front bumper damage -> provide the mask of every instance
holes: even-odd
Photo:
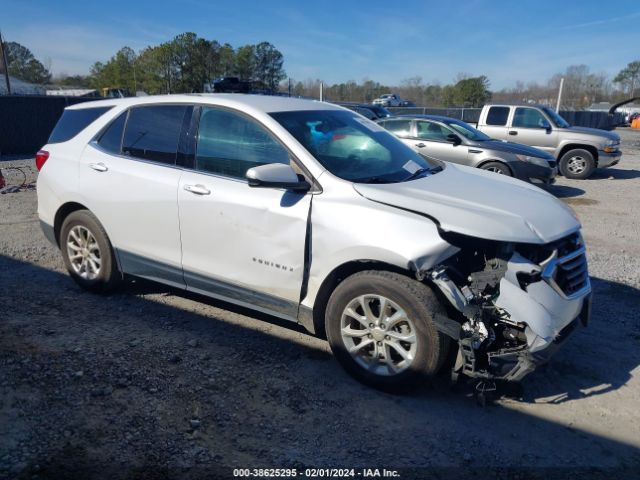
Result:
[[[501,245],[489,255],[487,251],[476,251],[471,258],[461,258],[447,265],[441,265],[429,272],[429,279],[449,301],[456,314],[448,319],[435,320],[441,332],[458,342],[458,355],[453,371],[455,377],[462,375],[473,378],[512,381],[519,381],[549,359],[580,326],[586,326],[589,322],[591,307],[591,292],[584,248],[580,235],[576,233],[551,244],[539,247],[529,245],[519,250],[517,246]],[[465,272],[464,267],[474,261],[476,265]],[[473,270],[484,263],[482,270]]]

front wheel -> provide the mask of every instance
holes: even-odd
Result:
[[[596,167],[596,163],[593,156],[589,151],[581,149],[576,149],[569,151],[562,156],[559,162],[559,170],[566,178],[575,179],[586,179],[592,174]]]
[[[114,256],[112,246],[104,229],[95,216],[87,210],[77,210],[67,216],[62,225],[59,238],[59,244],[65,265],[71,277],[84,289],[94,292],[106,292],[115,288],[121,277]]]
[[[508,176],[512,176],[512,173],[508,166],[500,162],[494,162],[490,162],[483,164],[480,168],[484,170],[493,172],[499,174]]]
[[[341,282],[330,297],[327,307],[325,320],[328,340],[334,354],[346,371],[359,381],[372,387],[388,391],[404,391],[433,376],[440,368],[448,351],[449,339],[436,330],[434,319],[437,314],[446,314],[429,287],[413,279],[391,272],[366,271],[355,274]]]

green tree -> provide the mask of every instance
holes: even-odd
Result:
[[[16,42],[5,42],[4,46],[6,54],[9,74],[27,82],[38,84],[45,84],[50,80],[51,74],[47,68],[38,60],[34,56],[28,48]]]
[[[262,42],[255,46],[255,67],[254,74],[255,80],[261,83],[265,87],[272,91],[277,91],[278,87],[280,81],[287,77],[283,67],[283,55],[271,44],[267,42]]]
[[[136,53],[129,47],[122,47],[107,63],[96,62],[91,69],[91,84],[95,89],[110,88],[122,88],[130,91],[135,92],[137,88],[136,81]]]
[[[70,87],[89,88],[91,80],[89,76],[79,75],[63,75],[52,79],[52,83],[59,85]]]
[[[491,97],[491,92],[488,90],[489,86],[489,81],[487,77],[483,75],[483,76],[466,78],[458,81],[453,88],[453,100],[456,105],[467,107],[479,107],[485,104]]]
[[[226,43],[219,47],[218,52],[218,60],[215,71],[217,77],[228,76],[232,74],[234,70],[234,61],[235,53],[233,48],[230,44]]]
[[[235,55],[235,74],[243,81],[248,81],[252,80],[255,73],[257,57],[256,56],[256,47],[253,45],[245,45],[237,49]]]
[[[640,61],[635,61],[630,63],[616,75],[613,82],[621,84],[623,88],[628,88],[629,96],[631,97],[635,96],[636,89],[640,83]]]

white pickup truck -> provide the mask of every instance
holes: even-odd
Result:
[[[398,94],[383,94],[378,98],[374,99],[372,103],[375,105],[379,105],[385,107],[394,107],[403,106],[403,101]]]
[[[558,162],[559,172],[567,178],[580,179],[588,178],[596,168],[613,166],[620,161],[621,153],[619,149],[620,137],[615,133],[598,129],[572,126],[551,108],[537,105],[518,105],[490,104],[484,106],[481,112],[477,128],[492,138],[510,141],[531,146],[547,152],[554,156]]]

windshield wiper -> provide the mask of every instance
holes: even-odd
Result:
[[[382,184],[389,183],[388,181],[381,178],[381,177],[374,176],[372,177],[368,177],[360,179],[354,180],[352,181],[355,183],[377,184]]]
[[[426,168],[422,167],[424,168],[420,168],[407,177],[407,178],[403,179],[403,182],[409,181],[417,178],[426,173],[431,173],[440,170],[435,170],[438,169],[443,169],[440,167]]]

